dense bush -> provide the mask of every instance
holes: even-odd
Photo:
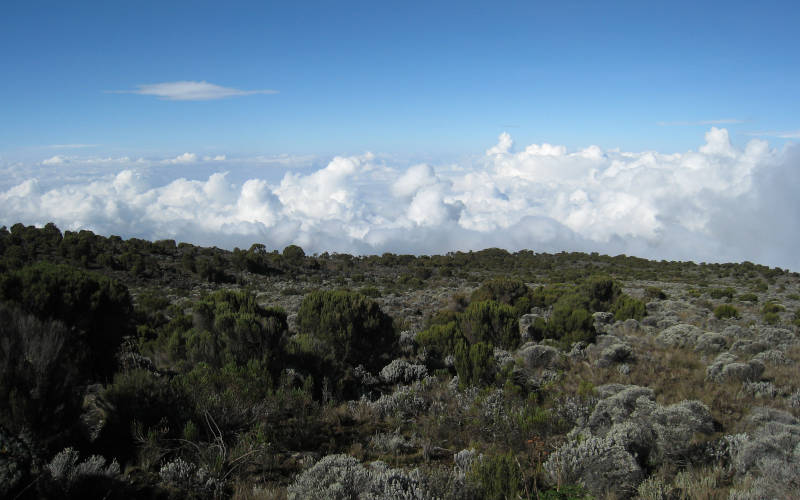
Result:
[[[451,321],[445,324],[435,324],[417,334],[415,338],[416,342],[427,350],[431,354],[440,358],[443,358],[455,352],[455,348],[458,342],[464,339],[455,321]]]
[[[303,300],[297,314],[297,322],[299,331],[323,343],[328,353],[343,362],[354,366],[362,364],[371,369],[380,369],[383,365],[383,356],[393,350],[396,339],[391,317],[382,311],[376,302],[358,293],[346,291],[317,291],[307,295]]]
[[[461,342],[456,346],[455,353],[455,365],[459,378],[459,384],[462,386],[479,386],[493,383],[495,379],[495,364],[492,345],[480,342],[471,345]]]
[[[85,379],[84,356],[80,344],[72,339],[70,333],[61,323],[52,321],[41,321],[15,307],[0,303],[0,423],[17,432],[31,428],[51,439],[70,431],[76,420],[79,409],[79,397],[74,388]]]
[[[515,312],[519,316],[528,312],[531,306],[531,291],[522,280],[514,278],[501,277],[485,281],[478,289],[476,289],[472,294],[470,298],[471,302],[477,302],[491,300],[514,307]]]
[[[502,500],[512,498],[518,498],[524,491],[523,476],[519,466],[511,452],[505,454],[492,456],[483,456],[481,460],[475,460],[468,475],[469,479],[479,484],[483,498],[494,500]]]
[[[508,349],[512,349],[518,346],[520,342],[517,315],[511,307],[491,300],[470,303],[465,311],[458,316],[458,324],[461,334],[472,344],[479,342],[487,342]]]
[[[118,282],[101,275],[91,273],[69,266],[41,262],[0,276],[0,299],[17,303],[24,310],[38,317],[61,321],[68,327],[77,329],[78,337],[69,340],[84,342],[88,349],[88,357],[94,373],[102,375],[109,375],[115,366],[115,354],[123,336],[131,331],[132,304],[127,288]]]

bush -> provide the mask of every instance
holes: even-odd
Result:
[[[494,456],[483,456],[482,460],[474,461],[467,478],[478,483],[485,499],[500,500],[512,498],[517,498],[524,492],[523,475],[512,453],[510,452],[506,454]]]
[[[491,345],[481,342],[471,345],[461,342],[456,346],[455,353],[455,365],[459,378],[459,383],[462,387],[472,385],[477,386],[490,384],[494,382],[496,369],[494,359],[493,348]]]
[[[739,318],[739,312],[737,308],[731,305],[727,304],[723,304],[714,308],[714,314],[717,319],[735,318]]]
[[[758,301],[758,296],[754,293],[743,293],[745,294],[741,294],[738,298],[739,301],[757,303]]]
[[[486,281],[477,289],[472,294],[470,300],[476,302],[491,300],[514,307],[519,315],[529,312],[531,302],[530,299],[531,291],[522,280],[514,278],[501,277]]]
[[[663,300],[667,298],[666,293],[660,288],[654,286],[650,286],[645,289],[645,298],[652,300]]]
[[[396,338],[391,317],[384,313],[376,302],[358,293],[346,291],[316,291],[305,296],[297,314],[298,330],[322,342],[328,350],[329,355],[340,361],[353,366],[362,364],[372,371],[381,368],[386,355],[394,349]]]
[[[592,341],[596,335],[593,323],[593,318],[586,298],[575,293],[561,296],[554,305],[548,324],[547,337],[563,340],[565,344],[579,341]]]
[[[73,389],[86,378],[86,372],[81,370],[85,354],[81,352],[81,343],[69,338],[73,335],[61,323],[52,321],[41,321],[15,307],[0,303],[0,423],[17,432],[27,427],[52,439],[69,429],[76,419],[79,412],[79,397]]]
[[[415,339],[418,344],[437,357],[441,358],[454,353],[456,344],[460,341],[466,340],[461,334],[455,321],[444,324],[435,324],[424,330],[418,333]]]
[[[710,289],[708,293],[714,299],[719,299],[723,298],[732,299],[735,293],[735,289],[729,287],[722,289],[718,288]]]
[[[646,315],[646,308],[644,302],[626,295],[621,295],[613,305],[610,312],[614,314],[615,321],[623,321],[627,319],[635,319],[639,321]]]
[[[472,344],[480,342],[488,342],[506,349],[514,349],[520,344],[520,337],[517,316],[513,309],[507,305],[488,300],[489,301],[474,302],[469,305],[465,311],[458,316],[458,326],[463,336]]]
[[[134,311],[127,288],[116,280],[65,265],[57,265],[46,262],[40,262],[0,277],[0,300],[12,301],[20,305],[23,310],[40,318],[57,320],[78,330],[77,338],[86,343],[93,373],[100,375],[109,375],[115,367],[115,354],[123,337],[132,331],[130,320]]]

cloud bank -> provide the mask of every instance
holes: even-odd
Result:
[[[165,238],[230,248],[260,242],[278,250],[289,243],[299,244],[308,252],[380,253],[385,252],[429,254],[492,247],[541,251],[594,251],[662,259],[718,262],[746,260],[800,270],[798,222],[800,201],[792,191],[800,180],[800,147],[772,150],[765,141],[754,139],[740,149],[732,145],[726,129],[711,127],[698,150],[679,153],[605,151],[595,145],[576,151],[545,143],[515,149],[512,138],[506,133],[480,158],[466,164],[395,166],[370,154],[333,158],[326,166],[310,171],[287,171],[281,179],[269,182],[257,176],[233,182],[234,161],[223,156],[201,158],[192,152],[161,161],[165,169],[188,161],[228,168],[197,179],[156,179],[132,164],[98,178],[55,187],[44,187],[36,178],[28,179],[0,193],[0,223],[40,224],[52,221],[63,229],[87,228],[99,233],[159,239]]]
[[[124,91],[110,91],[110,93],[130,93],[144,95],[152,95],[164,100],[195,101],[211,100],[259,94],[275,94],[279,91],[266,89],[258,90],[244,90],[220,86],[204,81],[175,81],[141,85],[137,86],[138,90]]]

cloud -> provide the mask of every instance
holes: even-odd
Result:
[[[91,148],[98,147],[100,144],[54,144],[46,147],[53,149],[72,149]]]
[[[44,165],[59,165],[64,163],[67,161],[64,157],[59,155],[54,156],[46,159],[42,161],[43,166]]]
[[[765,141],[755,138],[740,148],[731,143],[727,129],[711,127],[697,150],[683,153],[626,152],[590,146],[572,151],[560,145],[532,144],[514,151],[512,138],[504,132],[482,158],[457,165],[416,164],[405,168],[371,154],[336,157],[316,169],[289,170],[273,180],[263,179],[264,167],[244,167],[231,160],[205,161],[206,171],[199,173],[194,162],[185,170],[175,167],[151,169],[128,164],[119,171],[49,186],[30,177],[0,192],[0,224],[54,222],[63,229],[87,228],[101,233],[157,239],[168,238],[230,248],[260,242],[274,249],[296,242],[309,252],[385,253],[390,252],[427,254],[492,247],[541,251],[593,251],[674,260],[715,261],[750,261],[800,270],[800,235],[793,231],[800,208],[793,189],[800,180],[800,145],[773,151]],[[168,160],[200,161],[195,154],[189,153]],[[223,164],[226,172],[212,171]]]
[[[193,153],[186,152],[174,158],[163,160],[163,163],[172,164],[180,164],[193,163],[198,160],[198,156]]]
[[[107,93],[128,93],[155,96],[163,100],[196,101],[212,100],[260,94],[275,94],[279,91],[269,89],[253,90],[244,90],[221,86],[204,81],[177,81],[138,85],[136,90],[107,91]]]
[[[751,136],[766,137],[772,137],[788,139],[800,139],[800,130],[796,130],[792,131],[766,131],[746,132],[746,134]]]
[[[727,119],[706,120],[696,121],[676,121],[668,122],[662,121],[656,123],[660,126],[698,126],[721,125],[739,124],[746,123],[746,120],[729,118]]]

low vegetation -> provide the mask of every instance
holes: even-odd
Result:
[[[791,498],[800,487],[800,382],[796,377],[800,351],[800,274],[754,264],[698,264],[579,253],[542,254],[491,249],[438,256],[307,254],[296,244],[279,251],[257,244],[230,252],[166,240],[153,242],[17,224],[0,230],[0,498],[341,498],[542,499]]]

